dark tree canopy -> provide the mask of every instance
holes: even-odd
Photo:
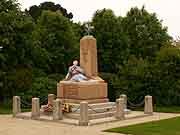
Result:
[[[66,9],[61,6],[60,4],[56,4],[52,2],[44,2],[39,5],[40,6],[35,5],[31,6],[28,11],[26,8],[26,12],[30,14],[36,21],[41,14],[43,10],[48,10],[56,12],[54,11],[59,11],[63,14],[62,15],[70,19],[74,18],[73,17],[73,14],[70,12],[69,14]]]
[[[11,103],[12,96],[17,95],[21,96],[22,100],[30,101],[32,97],[47,97],[48,92],[56,94],[56,87],[57,83],[64,78],[69,66],[74,59],[78,59],[79,55],[79,41],[84,33],[85,23],[75,23],[71,20],[73,16],[72,13],[68,13],[66,9],[59,4],[55,4],[52,2],[44,2],[39,5],[35,5],[25,12],[21,11],[16,0],[0,0],[0,103]],[[111,9],[104,9],[96,11],[91,21],[87,22],[94,26],[92,33],[97,40],[99,73],[108,83],[108,94],[111,101],[115,100],[120,94],[124,93],[128,95],[129,100],[138,103],[148,94],[153,96],[156,100],[156,104],[167,105],[180,105],[180,51],[177,46],[173,47],[169,40],[171,39],[167,32],[167,28],[162,26],[162,22],[156,17],[155,13],[149,13],[143,6],[140,10],[137,7],[131,8],[125,17],[115,15]]]

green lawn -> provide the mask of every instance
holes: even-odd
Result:
[[[108,132],[112,132],[128,134],[135,135],[180,135],[180,117],[175,117],[177,118],[173,118],[164,120],[157,121],[155,122],[151,122],[140,124],[134,125],[125,127],[115,128],[107,130],[105,131]]]
[[[12,110],[10,108],[4,107],[1,106],[0,109],[0,114],[11,114],[12,112]]]
[[[0,114],[12,114],[12,109],[10,107],[4,106],[0,106]],[[26,109],[24,108],[20,111],[24,112],[28,112],[32,110],[28,108]]]
[[[155,112],[160,112],[173,113],[180,113],[180,106],[169,106],[171,107],[162,106],[164,107],[160,106],[155,106],[154,109]]]

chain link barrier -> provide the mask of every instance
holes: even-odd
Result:
[[[78,106],[70,112],[74,113],[78,111],[79,109],[80,111],[80,105]]]
[[[127,100],[127,107],[131,109],[135,109],[143,106],[145,102],[144,98],[143,101],[139,102],[141,103],[135,104],[131,102],[132,101]]]
[[[30,103],[22,99],[21,98],[21,103],[24,108],[31,108],[32,106],[32,102]],[[48,99],[47,97],[43,97],[41,98],[40,99],[40,105],[45,104],[47,103]]]
[[[33,103],[28,103],[27,101],[23,100],[21,100],[21,103],[24,108],[31,108],[32,104]]]
[[[48,97],[44,97],[40,99],[40,104],[42,105],[43,104],[47,104],[48,102]]]

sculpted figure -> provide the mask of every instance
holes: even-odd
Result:
[[[78,62],[76,59],[74,62],[73,60],[73,65],[69,67],[68,73],[65,78],[66,81],[73,81],[78,82],[83,81],[87,81],[88,79],[85,75],[84,71],[79,65],[78,67]]]

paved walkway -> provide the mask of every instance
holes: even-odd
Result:
[[[117,122],[101,124],[102,125],[97,125],[85,127],[74,126],[70,125],[63,124],[50,122],[37,121],[33,120],[25,120],[13,118],[9,115],[0,115],[0,135],[117,135],[117,133],[110,133],[102,132],[102,130],[117,127],[129,125],[140,123],[157,120],[170,118],[178,116],[180,116],[180,114],[160,113],[155,113],[153,114],[155,115],[142,118],[138,118],[121,121]]]

